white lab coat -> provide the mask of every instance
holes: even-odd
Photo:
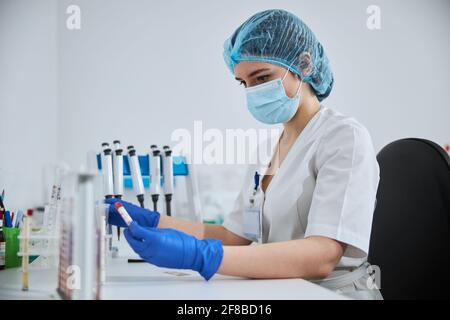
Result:
[[[261,217],[261,242],[265,243],[301,239],[311,236],[322,236],[334,239],[347,244],[345,252],[334,273],[336,275],[339,269],[351,269],[359,266],[367,259],[373,214],[376,200],[376,193],[379,181],[379,168],[370,135],[364,126],[352,118],[345,116],[334,110],[321,106],[320,110],[313,117],[295,141],[269,185],[264,195]],[[245,238],[243,224],[245,207],[254,184],[253,175],[260,166],[250,165],[246,175],[244,185],[238,196],[233,211],[225,217],[224,227],[234,233]]]

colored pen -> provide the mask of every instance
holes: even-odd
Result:
[[[13,223],[14,227],[19,227],[22,222],[23,216],[23,212],[24,211],[20,210],[16,213],[15,218],[15,222]]]
[[[10,227],[14,227],[15,225],[15,224],[17,217],[17,212],[13,213],[15,212],[12,212],[11,216],[12,220],[11,218],[12,222],[12,226]]]
[[[5,208],[3,200],[3,197],[4,196],[0,197],[0,209],[1,209],[5,210]]]
[[[255,185],[254,189],[256,192],[259,186],[260,180],[260,176],[258,172],[256,170],[254,177],[254,181]]]
[[[5,211],[4,213],[5,227],[11,228],[12,226],[11,216],[9,211]]]

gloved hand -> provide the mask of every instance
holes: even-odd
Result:
[[[127,227],[114,205],[114,203],[119,202],[123,205],[133,220],[138,222],[141,226],[150,227],[154,227],[156,228],[159,222],[160,216],[158,212],[149,210],[125,201],[115,198],[105,199],[105,203],[110,204],[108,218],[108,224],[115,225],[121,227]]]
[[[223,255],[223,249],[221,240],[209,239],[199,240],[192,236],[174,229],[143,228],[134,220],[124,232],[126,239],[135,252],[143,259],[148,262],[157,266],[170,268],[185,269],[191,269],[197,271],[208,281],[217,271],[222,261]]]

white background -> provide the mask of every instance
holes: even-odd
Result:
[[[134,144],[140,153],[145,153],[153,142],[162,145],[170,142],[170,134],[177,128],[193,129],[193,120],[203,120],[203,128],[262,128],[246,110],[243,92],[225,66],[222,57],[223,42],[243,21],[256,12],[271,8],[282,8],[294,12],[309,25],[323,45],[330,59],[335,77],[335,85],[330,97],[324,101],[324,105],[355,117],[370,130],[377,152],[390,141],[406,137],[428,138],[442,145],[450,142],[449,112],[450,2],[445,0],[309,1],[180,1],[110,1],[0,0],[0,189],[6,187],[8,206],[17,208],[42,204],[44,197],[44,167],[63,160],[76,169],[83,164],[88,150],[98,148],[101,142],[120,139],[126,144]],[[224,211],[239,188],[242,169],[230,166],[202,166],[199,171],[203,201],[217,201]],[[66,28],[66,8],[71,3],[81,7],[81,30],[71,31]],[[381,7],[381,30],[371,31],[366,28],[366,9],[371,3]]]

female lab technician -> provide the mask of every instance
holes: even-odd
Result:
[[[282,10],[269,10],[256,14],[243,23],[224,44],[224,56],[226,63],[236,79],[245,87],[248,111],[258,120],[267,124],[281,124],[285,127],[259,187],[254,178],[255,168],[250,167],[243,187],[235,204],[235,209],[227,216],[223,225],[212,225],[186,221],[152,212],[129,203],[123,204],[135,220],[125,232],[126,238],[132,248],[147,262],[164,267],[196,270],[207,280],[216,273],[254,278],[305,278],[352,297],[372,299],[382,298],[370,274],[372,267],[366,262],[379,175],[379,169],[369,133],[360,123],[320,104],[331,93],[333,78],[328,59],[322,46],[308,27],[297,16]],[[112,205],[108,222],[116,225],[125,226]],[[249,246],[253,241],[261,244]],[[118,200],[107,200],[111,203]]]

